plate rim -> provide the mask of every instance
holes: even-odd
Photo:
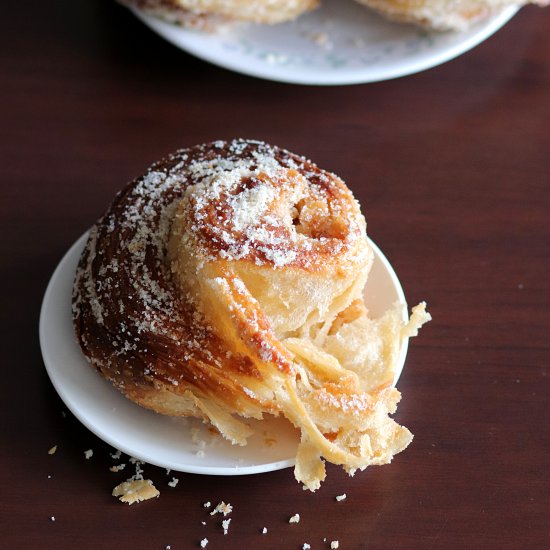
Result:
[[[358,68],[344,73],[335,71],[317,71],[312,74],[304,71],[285,73],[284,67],[268,63],[250,68],[246,64],[231,56],[222,57],[188,40],[184,45],[174,39],[170,31],[177,30],[181,37],[192,36],[199,31],[184,28],[146,13],[130,5],[129,10],[147,27],[177,48],[213,65],[241,74],[280,83],[316,86],[352,85],[373,83],[396,79],[411,75],[433,68],[456,58],[477,46],[490,37],[506,24],[518,12],[520,5],[512,4],[503,8],[486,20],[478,23],[479,28],[472,33],[465,36],[464,40],[441,49],[419,59],[414,58],[402,63],[398,69],[384,67],[377,69],[372,67]],[[440,35],[442,31],[427,31]],[[393,23],[397,25],[411,26],[410,24]],[[465,33],[472,30],[468,28]]]
[[[49,353],[44,352],[47,348],[46,323],[50,321],[49,312],[52,302],[52,297],[62,275],[67,268],[67,264],[73,259],[79,249],[83,249],[89,233],[89,229],[71,244],[57,264],[48,282],[41,304],[38,330],[41,353],[45,368],[52,385],[64,404],[75,417],[90,431],[106,443],[128,455],[146,463],[175,471],[194,474],[227,476],[240,475],[250,475],[275,471],[294,466],[296,456],[286,459],[246,466],[241,466],[237,464],[230,466],[215,466],[187,464],[183,468],[181,463],[173,462],[164,458],[160,460],[151,455],[138,451],[119,441],[111,434],[103,429],[102,425],[96,424],[82,412],[80,408],[74,404],[74,399],[65,389],[60,378],[55,374],[56,370]],[[376,257],[383,265],[392,282],[402,308],[402,315],[404,320],[408,320],[408,308],[403,289],[395,271],[384,254],[371,238],[367,237],[369,244],[372,248]],[[401,343],[393,385],[397,383],[404,366],[408,350],[409,338],[404,338]],[[74,339],[74,345],[78,347],[76,337],[71,333]],[[120,399],[128,399],[123,395],[119,393]]]

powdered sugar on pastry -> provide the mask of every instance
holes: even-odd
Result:
[[[405,324],[400,303],[380,319],[370,319],[363,300],[363,289],[374,257],[366,238],[366,222],[353,195],[341,179],[299,156],[257,141],[237,140],[230,142],[215,142],[177,152],[154,166],[124,190],[91,232],[77,271],[73,300],[75,327],[82,350],[95,368],[129,398],[160,413],[178,416],[195,416],[211,423],[229,441],[243,446],[252,431],[243,420],[270,414],[284,416],[302,432],[294,474],[308,489],[316,490],[325,475],[323,458],[342,466],[351,474],[370,465],[387,463],[413,439],[410,433],[391,419],[401,395],[391,385],[401,340],[411,336],[429,317],[421,304]]]

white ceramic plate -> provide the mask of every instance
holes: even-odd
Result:
[[[404,76],[433,67],[458,56],[482,42],[507,22],[518,10],[513,6],[461,33],[430,32],[408,25],[390,22],[351,0],[324,0],[321,8],[305,15],[292,22],[274,26],[254,25],[238,26],[212,35],[182,28],[147,15],[135,9],[136,16],[157,33],[176,46],[202,59],[234,71],[271,80],[301,84],[330,85],[374,82]]]
[[[250,421],[256,432],[246,447],[233,446],[219,436],[212,436],[203,424],[193,419],[180,419],[163,416],[142,408],[129,401],[90,367],[80,350],[73,332],[71,308],[71,291],[76,267],[87,237],[85,233],[67,252],[52,275],[43,300],[39,327],[41,348],[47,371],[56,390],[71,412],[91,431],[114,447],[145,462],[174,470],[201,474],[232,475],[259,473],[293,466],[299,439],[297,431],[284,419],[270,419],[262,422]],[[371,240],[375,255],[375,261],[367,283],[368,307],[374,317],[382,315],[396,300],[405,304],[405,298],[399,281],[389,262]],[[400,354],[396,381],[400,374],[406,357],[408,341],[404,341]]]

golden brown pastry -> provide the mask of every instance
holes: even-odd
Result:
[[[215,142],[180,151],[152,166],[146,174],[126,187],[91,231],[76,274],[73,298],[74,323],[80,346],[92,365],[130,399],[161,414],[199,417],[212,424],[232,443],[244,445],[251,431],[245,419],[282,414],[302,432],[295,468],[296,478],[314,491],[324,477],[323,457],[352,473],[369,465],[387,463],[412,440],[411,433],[390,418],[401,395],[391,384],[402,339],[412,335],[429,317],[421,303],[408,324],[404,324],[399,304],[379,319],[369,319],[362,292],[374,257],[367,241],[365,220],[351,192],[337,176],[290,152],[255,141]]]
[[[214,29],[221,24],[233,21],[269,24],[275,24],[291,20],[302,14],[315,8],[318,4],[318,0],[121,0],[126,4],[139,8],[146,12],[183,26],[209,30]]]
[[[463,31],[469,28],[473,23],[491,17],[506,7],[514,5],[524,5],[530,3],[546,5],[549,0],[405,0],[355,0],[395,21],[415,23],[431,29]]]

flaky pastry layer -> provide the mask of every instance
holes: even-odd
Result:
[[[355,200],[343,181],[304,158],[260,142],[237,140],[230,142],[215,142],[177,152],[160,162],[122,191],[91,231],[76,274],[73,298],[73,315],[78,340],[89,362],[131,400],[165,415],[199,417],[215,426],[231,443],[244,445],[251,431],[246,418],[262,419],[266,414],[286,417],[302,433],[295,467],[296,478],[314,491],[325,477],[323,458],[343,466],[350,474],[371,464],[385,464],[412,441],[411,433],[390,418],[401,395],[392,385],[401,342],[430,317],[421,303],[408,324],[403,322],[400,303],[379,319],[370,319],[362,293],[374,257],[366,238],[366,223]]]

